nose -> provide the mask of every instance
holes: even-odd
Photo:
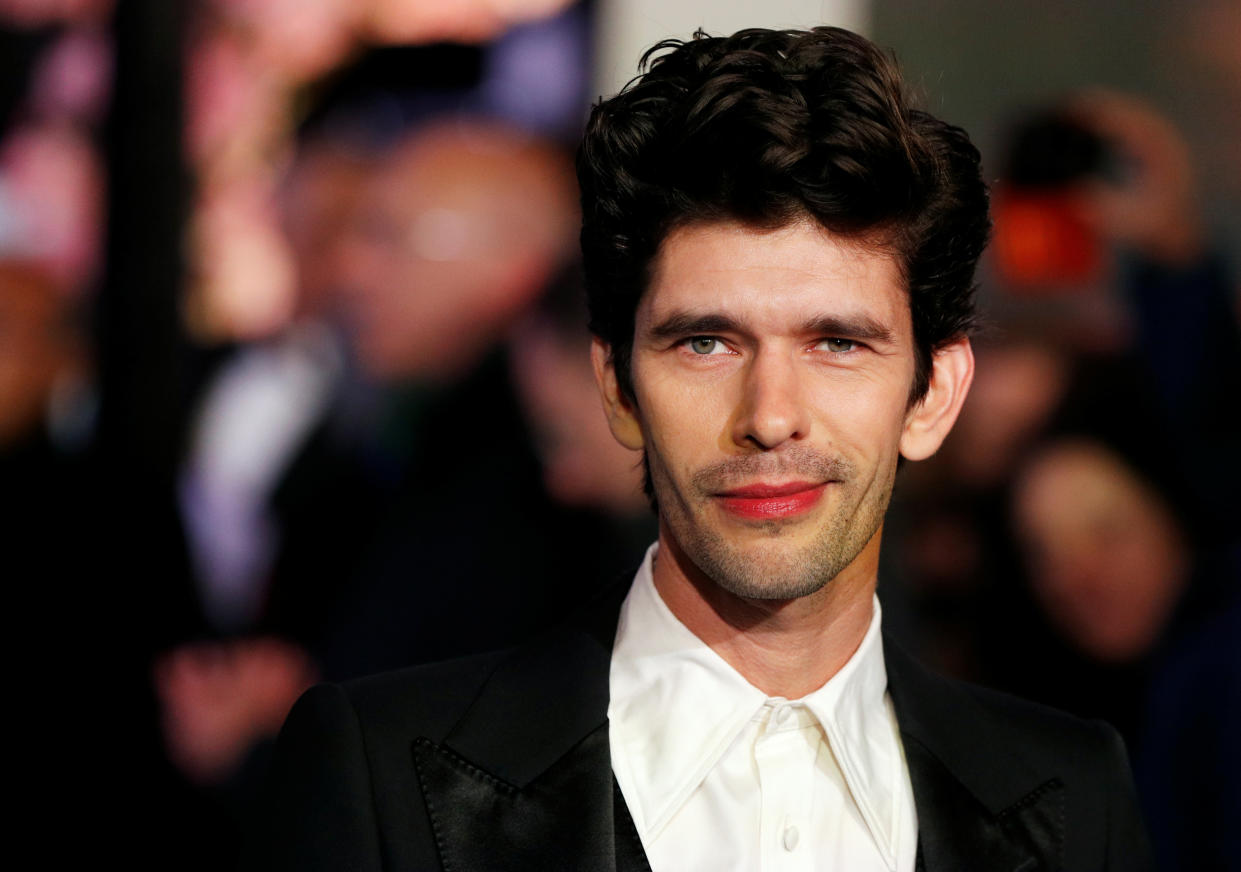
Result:
[[[743,394],[734,423],[733,440],[739,446],[769,450],[776,448],[786,441],[804,438],[808,433],[810,422],[807,404],[803,400],[801,377],[792,354],[782,349],[761,349],[752,359],[744,375]]]

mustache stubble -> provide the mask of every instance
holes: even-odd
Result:
[[[828,455],[804,446],[798,445],[786,450],[742,455],[717,461],[695,472],[691,478],[691,483],[698,492],[705,495],[720,493],[762,479],[803,479],[815,483],[851,481],[856,473],[855,465],[839,455]]]

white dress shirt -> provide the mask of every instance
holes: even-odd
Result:
[[[912,872],[915,863],[917,826],[911,784],[887,687],[877,598],[871,623],[859,648],[837,674],[819,689],[798,700],[770,697],[752,685],[673,616],[654,587],[652,569],[658,546],[651,546],[622,607],[610,670],[609,729],[613,769],[654,872],[689,872],[695,870],[836,870],[840,872]]]

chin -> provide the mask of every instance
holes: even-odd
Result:
[[[826,586],[839,573],[834,560],[824,561],[813,547],[799,547],[787,542],[759,542],[739,547],[735,544],[723,545],[722,540],[716,540],[715,547],[693,547],[688,552],[700,570],[717,586],[735,596],[748,599],[791,600],[811,595]]]

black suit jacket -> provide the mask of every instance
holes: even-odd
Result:
[[[323,684],[307,693],[292,712],[278,742],[266,812],[246,864],[254,870],[540,870],[639,870],[649,868],[611,772],[607,717],[609,664],[619,605],[627,588],[621,586],[557,631],[521,649],[379,675],[340,686]],[[919,829],[918,868],[927,872],[1033,872],[1039,870],[1138,872],[1152,868],[1122,745],[1114,730],[1010,697],[934,676],[892,644],[884,644],[889,681],[914,789]]]

